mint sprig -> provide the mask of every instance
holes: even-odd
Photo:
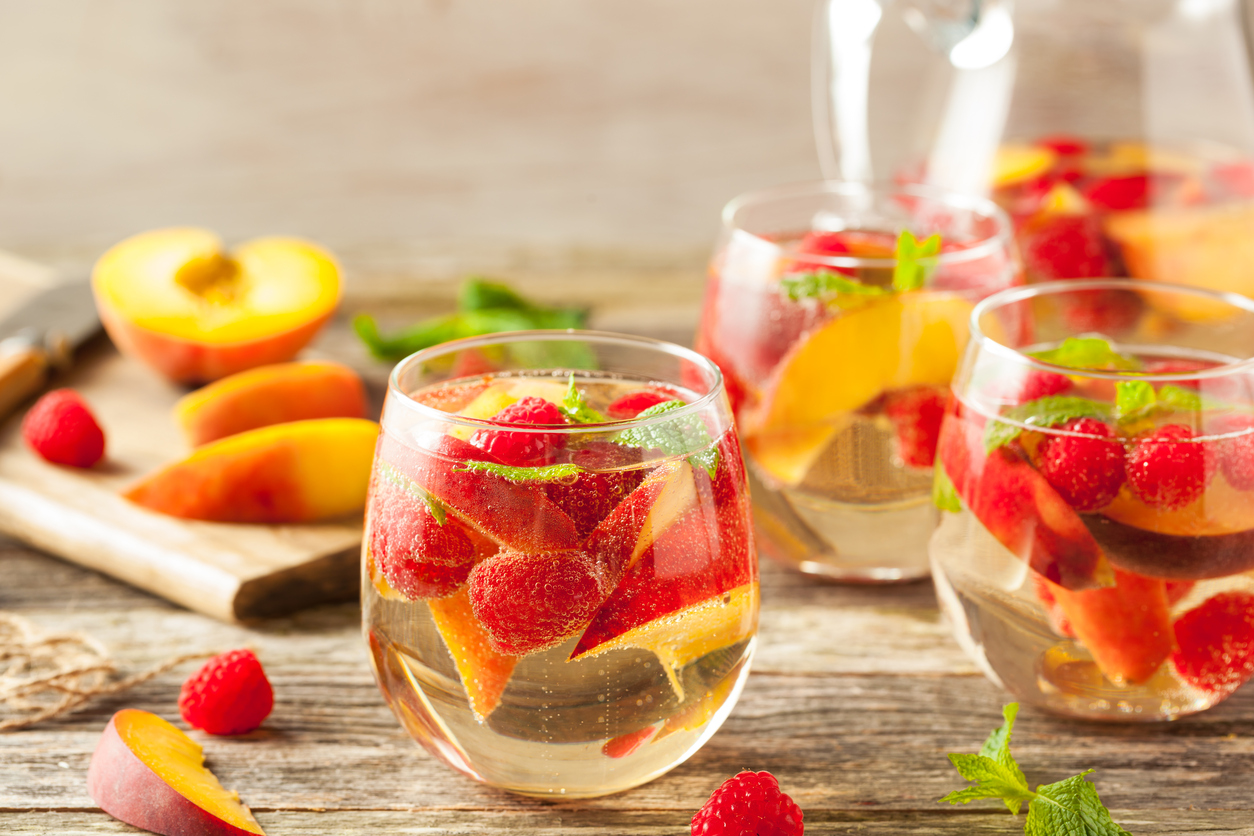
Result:
[[[940,234],[934,234],[920,243],[909,230],[903,230],[897,240],[894,254],[896,259],[892,283],[893,289],[897,291],[911,291],[923,287],[929,274],[935,267],[934,257],[940,252],[942,242]],[[921,263],[931,259],[931,263]]]
[[[1094,770],[1088,770],[1065,780],[1037,787],[1036,791],[1032,791],[1009,749],[1018,703],[1003,706],[1004,723],[989,736],[977,754],[948,754],[949,758],[962,777],[976,785],[949,793],[938,801],[958,804],[980,799],[1001,799],[1013,815],[1017,815],[1024,803],[1029,805],[1024,831],[1027,836],[1132,836],[1114,821],[1100,799],[1094,785],[1084,778]]]
[[[574,373],[569,376],[569,386],[562,403],[557,407],[567,419],[576,424],[593,424],[606,423],[608,418],[589,406],[583,392],[577,388]]]
[[[705,469],[712,479],[719,463],[719,454],[703,421],[697,415],[686,418],[644,426],[629,427],[621,431],[615,441],[619,444],[650,449],[658,449],[667,455],[688,455],[689,460]],[[665,414],[686,405],[682,400],[672,400],[654,405],[639,414],[637,420]]]
[[[843,307],[841,297],[859,297],[863,298],[882,296],[890,293],[888,288],[865,284],[847,276],[829,271],[819,271],[809,273],[797,274],[784,277],[780,282],[781,290],[793,301],[815,298],[834,303]]]
[[[940,510],[955,513],[961,513],[962,509],[961,501],[955,487],[945,471],[939,459],[935,465],[932,492],[932,501],[934,506]]]
[[[998,421],[991,421],[986,425],[984,437],[985,448],[989,453],[1015,440],[1024,430],[1023,425],[1046,428],[1060,426],[1072,420],[1082,418],[1095,418],[1101,420],[1109,420],[1111,413],[1109,405],[1088,399],[1071,396],[1047,396],[1006,410]]]
[[[1134,371],[1141,368],[1141,363],[1135,358],[1120,354],[1104,339],[1096,337],[1068,337],[1058,346],[1052,349],[1031,353],[1032,357],[1055,365],[1077,369]]]
[[[569,481],[574,479],[585,470],[574,463],[563,463],[545,466],[527,467],[512,466],[484,461],[466,461],[454,468],[454,472],[469,472],[474,471],[485,472],[513,482],[524,482],[528,483]]]

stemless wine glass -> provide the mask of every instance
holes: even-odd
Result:
[[[934,452],[950,381],[966,341],[967,319],[976,300],[1020,281],[1007,218],[992,202],[910,186],[870,186],[822,181],[746,194],[728,204],[711,266],[696,347],[721,367],[748,455],[758,539],[766,553],[805,572],[838,580],[865,582],[901,581],[924,577],[928,571],[926,544],[937,520],[930,495]],[[936,233],[941,239],[939,253],[915,261],[905,257],[903,230],[923,241]]]
[[[978,305],[972,316],[972,340],[954,384],[955,404],[945,418],[938,454],[936,499],[945,510],[930,547],[936,588],[960,642],[989,676],[1022,700],[1064,714],[1095,719],[1160,721],[1204,710],[1228,696],[1254,673],[1254,439],[1254,300],[1245,297],[1158,283],[1106,280],[1053,282],[1001,292]],[[1102,332],[1075,336],[1066,312],[1095,298],[1118,301]]]
[[[431,753],[472,778],[510,791],[537,796],[589,797],[625,790],[661,775],[694,753],[728,716],[747,676],[755,641],[759,593],[743,464],[719,372],[710,361],[690,350],[649,339],[600,333],[540,331],[493,335],[443,344],[408,357],[391,374],[369,497],[363,557],[363,624],[379,686],[404,728]]]

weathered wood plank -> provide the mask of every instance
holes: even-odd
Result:
[[[347,836],[384,833],[417,836],[486,836],[490,834],[527,834],[531,836],[558,836],[575,833],[603,836],[673,836],[686,832],[693,811],[653,812],[621,812],[585,811],[563,806],[537,805],[538,809],[517,812],[485,811],[277,811],[254,808],[260,824],[273,836],[309,834]],[[956,834],[1023,834],[1023,816],[1013,817],[1005,812],[898,812],[890,813],[805,811],[807,836],[835,834],[945,836]],[[1246,812],[1156,809],[1152,810],[1114,810],[1114,819],[1138,836],[1169,834],[1181,836],[1248,836],[1254,832]],[[102,833],[136,833],[135,829],[94,811],[67,810],[51,812],[35,811],[13,813],[5,817],[6,832],[19,836],[85,836]]]

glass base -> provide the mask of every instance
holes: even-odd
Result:
[[[838,582],[872,584],[911,582],[926,578],[930,573],[926,546],[936,523],[937,512],[927,494],[892,502],[871,504],[839,502],[804,490],[768,488],[749,468],[755,526],[759,549],[776,560],[809,575]]]

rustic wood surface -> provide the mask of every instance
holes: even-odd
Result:
[[[949,751],[974,751],[999,720],[1006,696],[977,673],[953,642],[927,583],[877,588],[822,585],[770,563],[763,566],[761,644],[745,693],[724,728],[691,760],[649,785],[603,799],[555,804],[515,797],[462,778],[426,754],[401,731],[372,682],[355,603],[328,605],[245,627],[219,622],[12,541],[0,541],[0,611],[16,613],[48,631],[84,630],[105,641],[127,674],[179,653],[251,645],[262,656],[277,693],[276,709],[261,731],[234,740],[194,734],[206,747],[208,763],[227,787],[237,789],[269,834],[592,834],[647,836],[687,833],[690,816],[721,781],[743,768],[771,770],[805,811],[808,834],[1020,834],[1024,823],[991,804],[953,809],[935,799],[963,784],[944,756]],[[1015,751],[1033,785],[1094,767],[1098,789],[1124,827],[1136,834],[1254,834],[1254,690],[1248,689],[1208,713],[1169,724],[1117,726],[1077,723],[1024,709],[1016,729]],[[97,701],[61,719],[0,736],[0,832],[27,834],[136,833],[97,809],[86,793],[85,772],[94,746],[112,711],[132,705],[177,721],[177,690],[195,663],[187,663],[121,696]],[[654,318],[597,306],[591,324],[621,323],[636,331],[687,341],[695,318],[677,312]],[[365,357],[345,327],[351,306],[316,346],[319,354],[339,357],[363,370],[377,396],[387,369]],[[680,284],[656,288],[655,308],[696,314],[699,285]],[[391,323],[448,306],[453,288],[447,287],[408,307],[388,306]],[[552,296],[580,283],[563,281],[524,288],[535,295]],[[584,286],[579,301],[592,293],[615,299],[622,288]]]

